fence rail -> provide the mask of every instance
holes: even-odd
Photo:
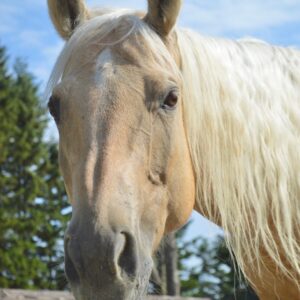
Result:
[[[0,289],[0,300],[74,300],[73,296],[69,293],[68,292],[50,291],[38,291],[18,290],[4,289]],[[210,300],[206,298],[186,298],[180,297],[158,296],[149,296],[145,298],[147,299],[145,300]]]

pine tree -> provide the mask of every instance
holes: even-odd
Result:
[[[19,61],[15,65],[13,75],[9,75],[7,68],[7,58],[3,46],[0,50],[0,183],[0,286],[8,288],[58,288],[57,276],[61,276],[62,247],[58,244],[66,223],[66,217],[61,214],[62,209],[67,206],[62,182],[57,170],[57,153],[56,148],[53,144],[45,142],[44,137],[47,121],[46,112],[41,107],[38,95],[38,89],[31,76],[27,71],[25,65]]]
[[[238,272],[237,267],[232,259],[222,236],[218,236],[215,240],[211,241],[205,238],[199,237],[187,242],[180,242],[179,249],[180,257],[179,264],[179,268],[181,271],[181,291],[183,296],[202,297],[207,297],[213,300],[232,300],[236,299],[241,300],[259,300],[251,288],[247,285]]]

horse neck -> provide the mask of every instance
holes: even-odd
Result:
[[[205,38],[191,32],[178,30],[178,43],[181,55],[184,90],[183,97],[184,117],[192,159],[196,176],[197,196],[196,202],[210,220],[219,222],[226,232],[231,234],[228,243],[242,268],[245,260],[255,258],[258,266],[261,262],[259,257],[260,249],[264,249],[284,273],[288,272],[282,257],[287,257],[288,264],[298,272],[300,268],[300,250],[296,242],[296,230],[300,225],[297,215],[300,210],[300,189],[298,183],[300,164],[298,152],[300,148],[300,121],[297,115],[300,93],[300,56],[298,51],[271,46],[263,42],[251,41],[234,42],[229,40]]]

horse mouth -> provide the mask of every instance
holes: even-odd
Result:
[[[134,279],[131,277],[127,277],[125,281],[124,279],[120,282],[119,277],[113,278],[104,274],[96,281],[90,282],[90,280],[86,280],[82,279],[72,282],[71,286],[71,290],[76,300],[142,300],[146,295],[148,290],[149,282],[153,264],[152,259],[144,259],[140,265],[139,271],[136,275]],[[72,270],[73,267],[68,267]]]

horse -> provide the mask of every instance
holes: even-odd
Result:
[[[136,300],[142,298],[146,292],[152,266],[152,257],[164,235],[184,225],[193,209],[225,229],[226,242],[240,269],[262,300],[281,299],[295,300],[300,298],[300,52],[296,49],[280,47],[249,39],[236,41],[202,36],[190,30],[177,28],[176,23],[182,4],[181,0],[148,0],[148,11],[144,13],[129,10],[89,9],[83,0],[48,0],[48,8],[55,28],[66,43],[53,69],[47,88],[49,110],[56,122],[59,134],[59,163],[73,212],[64,240],[66,275],[76,299]]]

